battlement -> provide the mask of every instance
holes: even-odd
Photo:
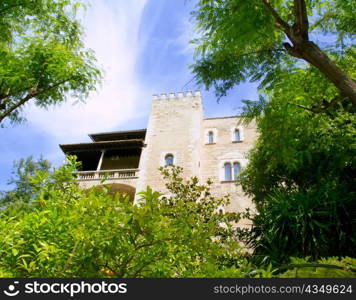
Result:
[[[191,91],[180,92],[174,93],[167,93],[169,94],[164,93],[160,94],[161,95],[157,94],[152,95],[152,99],[155,100],[159,100],[172,99],[188,97],[201,97],[201,92],[198,90],[197,89],[194,93]]]
[[[105,183],[110,184],[112,192],[128,193],[134,200],[139,201],[138,192],[146,190],[147,185],[165,195],[169,192],[162,181],[162,175],[159,171],[160,167],[172,163],[183,168],[183,177],[187,178],[194,176],[203,182],[212,181],[211,191],[214,196],[223,197],[227,194],[231,194],[231,204],[221,209],[239,212],[252,205],[250,200],[236,183],[236,173],[248,163],[247,155],[257,137],[255,124],[243,126],[238,124],[239,116],[225,117],[204,118],[201,94],[199,90],[193,91],[188,90],[174,93],[165,93],[153,95],[150,116],[147,129],[129,130],[91,134],[92,143],[85,143],[61,145],[62,150],[68,154],[74,154],[82,164],[77,174],[77,180],[83,188],[88,188]],[[244,221],[239,226],[245,226]]]

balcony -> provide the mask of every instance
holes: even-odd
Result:
[[[118,169],[114,170],[110,170],[90,171],[78,171],[77,174],[77,180],[79,181],[83,181],[100,180],[106,179],[106,181],[110,181],[113,180],[118,181],[123,180],[127,181],[129,179],[137,179],[138,175],[139,169]]]

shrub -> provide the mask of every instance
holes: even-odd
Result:
[[[17,277],[183,277],[208,276],[229,267],[223,263],[240,257],[240,248],[233,236],[234,232],[228,222],[234,215],[220,214],[217,209],[225,200],[215,200],[210,196],[208,187],[197,183],[193,184],[181,181],[174,186],[188,194],[178,193],[167,199],[149,188],[141,194],[142,199],[137,206],[129,198],[118,194],[113,197],[107,188],[83,190],[78,187],[72,175],[79,164],[71,160],[68,164],[50,173],[46,171],[38,171],[32,181],[37,197],[22,214],[12,213],[13,210],[2,212],[0,219],[0,269],[2,275]],[[179,170],[174,172],[177,180],[179,176]],[[226,223],[225,227],[220,226],[222,222]]]
[[[253,222],[252,228],[244,231],[242,235],[248,246],[254,248],[254,259],[260,262],[271,262],[277,265],[287,262],[291,256],[304,257],[309,256],[314,260],[332,255],[337,256],[350,255],[355,257],[354,239],[352,218],[354,207],[353,200],[347,195],[342,196],[339,194],[325,191],[325,187],[320,187],[320,190],[313,192],[294,192],[276,191],[270,194],[263,205],[258,205],[258,213],[253,215],[248,216]],[[328,197],[324,196],[328,193]]]
[[[278,277],[285,278],[289,277],[290,278],[356,278],[356,259],[348,257],[344,257],[340,259],[336,257],[330,257],[321,259],[315,262],[310,262],[310,257],[298,259],[299,258],[291,258],[291,265],[288,265],[289,270],[279,275]]]

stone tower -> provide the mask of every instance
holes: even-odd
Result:
[[[143,148],[139,166],[140,172],[140,182],[136,191],[145,190],[148,185],[154,190],[162,190],[164,183],[158,168],[164,165],[167,156],[172,156],[174,164],[183,167],[185,177],[197,176],[200,177],[200,165],[201,149],[200,145],[202,128],[203,111],[200,91],[193,93],[189,91],[185,93],[180,92],[176,94],[172,93],[168,95],[164,94],[153,96],[150,116],[145,141],[146,147]]]
[[[229,211],[242,211],[246,208],[252,207],[251,201],[238,184],[240,171],[248,165],[248,152],[252,149],[257,138],[256,123],[253,121],[248,124],[241,124],[239,116],[204,118],[201,95],[199,91],[189,92],[153,95],[150,117],[147,129],[142,129],[89,134],[93,142],[89,143],[70,144],[60,145],[65,154],[75,154],[82,163],[82,169],[78,171],[78,180],[84,188],[102,184],[102,179],[106,178],[106,184],[116,191],[129,193],[136,201],[141,197],[136,194],[145,191],[148,185],[155,191],[167,194],[163,177],[158,169],[162,166],[169,164],[173,164],[183,168],[185,178],[195,176],[204,184],[209,178],[213,183],[210,190],[214,197],[222,197],[228,194],[231,200],[230,204],[221,209]],[[248,225],[241,221],[239,226]]]

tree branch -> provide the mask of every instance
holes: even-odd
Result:
[[[31,89],[27,96],[22,99],[18,102],[14,104],[11,106],[0,115],[0,123],[2,122],[5,117],[6,117],[22,105],[29,101],[31,99],[37,96],[47,92],[54,88],[55,88],[71,80],[73,78],[71,77],[57,83],[50,86],[42,90],[38,91],[35,89]]]
[[[279,26],[283,29],[284,32],[288,35],[290,28],[289,24],[282,19],[277,12],[272,6],[269,2],[268,0],[262,0],[265,7],[269,10]]]
[[[4,94],[0,95],[0,110],[5,110],[6,108],[7,103],[10,102],[11,96],[15,97],[16,95],[29,91],[37,90],[41,77],[47,68],[47,66],[44,61],[42,64],[40,73],[38,74],[38,78],[36,82],[33,86],[27,87],[17,91],[12,91],[10,94],[10,88],[8,88],[7,92]]]
[[[284,43],[283,44],[283,45],[288,54],[292,56],[297,58],[304,59],[304,56],[298,51],[296,47],[293,47],[290,43],[286,42]]]
[[[309,26],[307,13],[306,4],[304,0],[294,0],[294,2],[295,24],[293,26],[296,31],[295,33],[300,36],[304,39],[309,40],[308,34]]]
[[[12,92],[10,94],[10,89],[5,93],[7,94],[0,95],[0,110],[4,110],[6,109],[6,105],[11,101],[11,97],[19,97],[18,93],[19,94],[21,94],[27,91],[30,91],[34,89],[36,87],[27,87],[23,89],[18,91]]]
[[[341,99],[342,98],[336,97],[329,102],[323,99],[319,100],[325,105],[317,107],[319,106],[317,106],[307,107],[303,105],[291,103],[289,101],[288,104],[293,105],[298,107],[309,111],[315,113],[321,113],[325,112],[330,108],[335,106]],[[315,99],[312,100],[315,101]]]

